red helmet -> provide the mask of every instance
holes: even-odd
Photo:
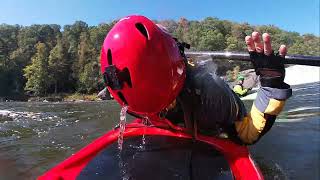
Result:
[[[122,105],[128,105],[128,111],[141,115],[145,115],[158,113],[166,107],[175,99],[182,88],[185,78],[185,65],[183,57],[180,52],[176,41],[167,33],[161,30],[157,25],[147,18],[143,16],[127,16],[114,25],[106,37],[104,41],[101,53],[101,70],[108,89],[116,100]]]

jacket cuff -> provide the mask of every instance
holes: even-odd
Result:
[[[290,97],[292,96],[292,89],[290,88],[286,89],[282,89],[266,87],[261,87],[258,92],[257,97],[254,103],[257,108],[260,112],[264,113],[267,108],[270,109],[267,107],[276,104],[274,103],[270,103],[270,101],[271,99],[279,101],[284,101]],[[276,108],[275,106],[274,108]]]

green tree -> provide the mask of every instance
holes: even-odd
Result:
[[[200,39],[199,45],[198,49],[201,50],[210,50],[214,51],[221,50],[225,49],[225,43],[223,34],[216,30],[208,30],[208,31],[204,33]]]
[[[78,70],[76,71],[75,71],[78,75],[78,91],[82,92],[86,92],[88,88],[87,89],[87,85],[86,83],[82,81],[86,78],[83,78],[84,74],[87,75],[92,75],[92,73],[89,73],[90,68],[91,66],[87,67],[87,64],[90,64],[96,61],[95,56],[95,52],[90,40],[90,36],[89,36],[88,32],[82,32],[80,36],[80,42],[78,48],[78,61],[74,63],[74,69]],[[89,79],[92,77],[88,77]]]
[[[230,36],[229,35],[226,39],[226,49],[224,50],[231,51],[241,51],[243,47],[239,42],[236,37]]]
[[[88,31],[88,26],[85,22],[81,21],[77,21],[72,25],[68,25],[64,26],[63,39],[65,44],[68,49],[67,52],[68,52],[67,61],[70,66],[70,71],[69,78],[68,78],[73,87],[69,87],[73,90],[77,88],[79,76],[79,58],[78,56],[79,54],[78,50],[80,42],[80,38],[81,34]],[[80,67],[80,68],[84,68],[82,67]]]
[[[50,52],[48,63],[49,67],[48,69],[50,74],[49,74],[51,81],[52,79],[51,83],[54,87],[54,93],[58,93],[58,91],[62,89],[67,83],[68,75],[68,64],[66,60],[67,60],[67,50],[63,44],[61,35],[58,35],[57,39],[57,43],[56,45]]]
[[[3,24],[1,24],[0,27],[0,96],[6,97],[11,95],[15,95],[19,93],[19,84],[17,79],[16,78],[18,75],[17,69],[17,65],[11,59],[11,55],[13,52],[18,46],[17,42],[17,38],[20,27],[20,26],[16,25],[14,26]]]
[[[97,25],[99,26],[90,27],[89,33],[90,37],[90,42],[94,48],[96,52],[100,52],[103,42],[107,34],[112,27],[111,25],[104,23],[102,24]],[[98,54],[100,53],[95,53]]]
[[[87,64],[86,64],[83,70],[80,74],[79,80],[80,84],[80,91],[88,93],[92,93],[96,91],[97,91],[100,82],[99,79],[100,74],[99,71],[99,67],[97,63],[95,62],[91,62]]]
[[[201,23],[197,21],[190,21],[189,25],[188,30],[189,31],[185,32],[184,38],[186,42],[187,42],[191,45],[191,49],[193,50],[196,50],[197,47],[199,47],[200,39],[203,33],[203,28],[201,28]]]
[[[45,44],[38,42],[36,46],[36,53],[32,58],[32,64],[27,66],[24,70],[25,74],[23,75],[26,77],[27,81],[25,88],[25,90],[33,92],[36,95],[44,95],[47,93],[47,89],[49,85],[50,79],[49,80],[48,65],[48,50]]]

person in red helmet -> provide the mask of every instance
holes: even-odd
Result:
[[[124,126],[110,131],[43,175],[38,179],[75,179],[79,180],[98,179],[223,179],[263,179],[262,175],[251,159],[247,148],[215,137],[224,133],[233,141],[240,144],[251,144],[255,142],[271,128],[276,116],[281,110],[284,104],[284,100],[292,94],[289,86],[283,82],[284,76],[284,66],[281,64],[286,48],[280,49],[280,55],[274,55],[271,49],[270,39],[269,35],[264,35],[264,46],[261,42],[259,34],[254,33],[252,37],[247,37],[246,41],[256,72],[260,77],[262,87],[250,113],[246,113],[244,106],[240,99],[215,73],[215,65],[204,61],[189,63],[184,53],[184,48],[188,48],[187,43],[180,43],[167,32],[164,27],[155,24],[144,16],[129,16],[120,20],[107,35],[101,51],[101,69],[107,88],[121,106],[126,106],[121,111],[121,116],[126,108],[130,114],[138,117],[123,132]],[[153,126],[147,127],[140,123],[142,118],[149,119]],[[124,139],[123,148],[118,147]],[[123,122],[123,115],[119,118]]]
[[[270,36],[264,33],[262,44],[259,33],[254,32],[251,37],[246,38],[248,48],[256,73],[260,76],[261,88],[249,114],[239,98],[220,77],[216,75],[213,69],[216,69],[214,64],[204,63],[188,64],[184,53],[185,43],[180,43],[167,32],[165,27],[155,24],[144,16],[127,16],[114,26],[105,39],[101,53],[101,69],[107,86],[113,96],[122,106],[127,105],[129,113],[143,118],[147,117],[152,121],[159,118],[166,118],[189,129],[194,135],[201,134],[217,136],[224,134],[236,143],[243,144],[252,144],[258,141],[272,126],[276,117],[280,112],[284,105],[285,100],[291,96],[292,92],[289,85],[283,82],[285,74],[283,65],[281,61],[286,53],[286,48],[281,46],[279,55],[274,55],[271,47]]]

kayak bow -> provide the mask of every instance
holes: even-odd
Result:
[[[144,126],[139,118],[132,123],[127,125],[124,135],[124,149],[120,152],[117,148],[117,142],[119,129],[115,129],[107,133],[41,176],[38,180],[57,179],[61,180],[66,179],[121,179],[125,178],[132,179],[218,179],[263,179],[261,172],[255,165],[251,158],[247,147],[238,145],[226,139],[221,139],[214,137],[199,135],[195,142],[189,134],[173,129],[169,128],[164,119],[163,126],[157,123],[157,127]],[[143,135],[145,138],[145,144],[141,144]]]

